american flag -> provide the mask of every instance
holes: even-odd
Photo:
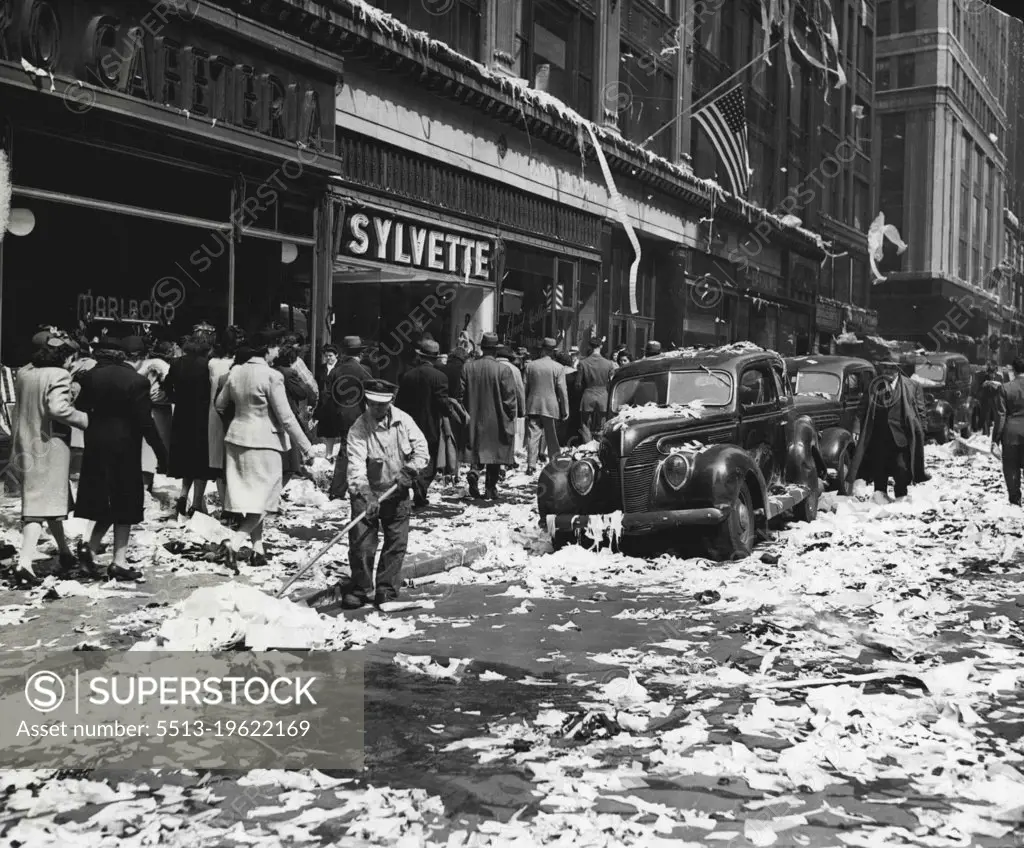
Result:
[[[745,103],[740,84],[695,113],[695,118],[708,135],[723,163],[734,193],[745,198],[749,185],[749,170],[748,139],[745,115]]]

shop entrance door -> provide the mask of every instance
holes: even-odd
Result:
[[[653,336],[653,321],[642,319],[631,319],[632,329],[629,349],[631,350],[634,359],[643,357],[648,342],[652,340]]]

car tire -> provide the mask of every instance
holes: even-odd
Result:
[[[720,562],[742,559],[750,555],[753,549],[756,537],[756,520],[752,497],[748,486],[745,481],[740,486],[726,520],[713,530],[707,540],[706,545],[709,557]]]
[[[816,519],[818,512],[818,507],[820,499],[820,489],[816,485],[809,496],[804,500],[793,508],[793,513],[796,520],[803,522],[810,523]],[[812,481],[816,484],[817,480]]]
[[[851,493],[851,484],[848,479],[851,460],[851,455],[849,451],[844,451],[840,458],[837,471],[837,480],[835,490],[838,495],[843,496],[849,496]]]
[[[553,551],[558,551],[565,547],[574,543],[574,538],[571,533],[564,531],[556,531],[550,540],[552,545]]]

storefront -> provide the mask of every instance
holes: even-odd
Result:
[[[339,170],[333,152],[333,104],[341,63],[282,33],[272,46],[266,30],[198,3],[184,15],[153,16],[151,9],[122,2],[100,4],[51,1],[23,4],[0,32],[5,48],[0,74],[3,102],[3,146],[11,163],[12,205],[20,225],[2,241],[2,359],[9,364],[26,361],[34,328],[46,322],[69,328],[82,324],[147,326],[158,335],[177,338],[199,320],[254,328],[273,319],[313,338],[317,331],[318,288],[323,277],[324,212],[328,174]],[[39,72],[27,74],[22,59]]]
[[[484,332],[497,332],[505,344],[538,349],[545,336],[557,337],[563,350],[578,342],[586,327],[598,324],[601,219],[351,133],[338,126],[337,135],[343,168],[331,191],[333,266],[328,333],[337,344],[345,335],[359,335],[375,349],[370,354],[382,377],[395,378],[410,364],[417,340],[427,333],[447,352],[464,340],[478,346]]]

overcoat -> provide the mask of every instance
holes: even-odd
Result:
[[[551,357],[546,356],[528,362],[525,369],[526,411],[527,416],[541,416],[560,420],[566,416],[569,410],[565,368]]]
[[[449,389],[447,376],[432,363],[422,363],[410,369],[401,377],[395,401],[395,405],[410,415],[425,437],[432,457],[436,459],[437,451],[441,438],[441,422],[447,413]]]
[[[144,490],[141,448],[144,438],[161,464],[166,461],[166,450],[153,419],[149,380],[137,372],[130,364],[115,359],[101,358],[94,368],[80,376],[81,387],[76,406],[89,416],[90,425],[86,432],[75,517],[104,523],[135,524],[142,521],[144,512]]]
[[[345,435],[363,411],[363,383],[372,378],[371,372],[356,358],[351,356],[342,356],[334,367],[327,375],[320,393],[316,418],[318,423],[317,435],[322,438],[339,438]]]
[[[511,466],[515,461],[515,421],[518,409],[517,387],[510,370],[490,354],[466,363],[461,374],[462,402],[471,419],[467,428],[467,441],[463,454],[463,460],[474,465],[502,464]]]
[[[596,412],[603,413],[607,411],[608,401],[608,386],[615,369],[614,363],[601,356],[599,352],[595,351],[585,358],[581,359],[577,367],[579,386],[581,392],[580,407],[581,412],[585,414]]]
[[[74,407],[72,402],[71,377],[68,371],[59,367],[37,368],[29,364],[18,371],[15,386],[15,415],[13,425],[12,467],[20,476],[22,487],[22,518],[65,518],[72,507],[69,482],[71,457],[70,427],[85,429],[88,425],[88,416]]]
[[[191,353],[187,353],[171,363],[163,388],[173,406],[168,473],[170,477],[188,480],[210,480],[217,474],[211,471],[209,460],[209,418],[211,399],[208,357]]]
[[[922,422],[925,413],[922,393],[918,389],[909,379],[901,375],[899,379],[900,388],[899,403],[911,459],[912,483],[927,482],[930,478],[925,471],[924,456],[925,435]],[[848,479],[851,484],[858,479],[871,480],[873,470],[870,462],[865,462],[866,453],[870,448],[873,425],[879,397],[883,394],[875,389],[878,384],[876,379],[862,403],[867,406],[863,410],[863,427],[848,474]]]

